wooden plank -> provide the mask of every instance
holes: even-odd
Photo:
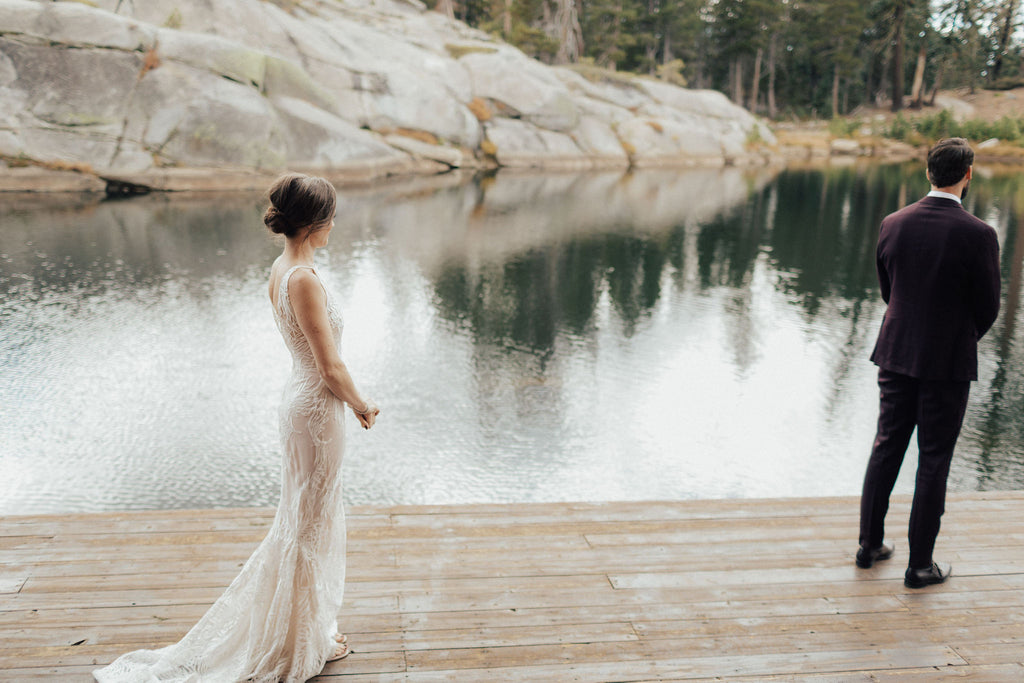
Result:
[[[798,584],[814,583],[821,584],[832,584],[843,582],[886,581],[896,578],[902,579],[904,574],[903,566],[891,563],[878,565],[878,570],[874,572],[864,572],[849,562],[839,567],[816,567],[796,566],[780,569],[737,569],[714,571],[657,572],[608,575],[609,580],[615,589],[653,589],[740,585],[779,585]],[[1010,574],[998,573],[999,578],[998,585],[1005,588],[1024,588],[1024,574]],[[956,571],[945,588],[955,586],[954,578],[970,578],[987,575],[981,572],[968,574],[962,577]],[[921,595],[920,591],[900,590],[910,595]]]
[[[9,594],[18,593],[22,588],[28,579],[28,575],[11,575],[5,572],[0,575],[0,594],[8,593]]]
[[[513,647],[554,643],[612,643],[639,640],[630,623],[601,621],[596,623],[558,624],[546,624],[526,627],[504,626],[477,628],[469,626],[444,630],[416,631],[400,631],[364,633],[348,631],[350,646],[362,651],[379,651],[392,650],[407,651],[446,648],[452,649],[470,647]]]
[[[649,501],[486,504],[441,505],[351,506],[346,511],[346,521],[351,522],[364,518],[377,520],[385,516],[445,516],[455,519],[483,518],[489,516],[518,520],[539,516],[562,516],[576,515],[581,519],[649,519],[667,511],[674,516],[686,515],[696,519],[715,515],[759,520],[777,513],[793,516],[820,514],[831,510],[848,512],[857,509],[858,500],[853,497],[807,497],[801,498],[734,499],[671,501]],[[121,519],[136,523],[148,520],[241,519],[266,518],[268,525],[275,512],[274,508],[211,508],[201,510],[185,509],[141,510],[101,513],[68,513],[33,515],[0,516],[0,527],[5,528],[10,524],[82,522],[87,525],[95,523],[97,519]],[[1019,491],[991,491],[987,492],[951,492],[946,498],[951,511],[959,507],[975,511],[1024,510],[1024,498]],[[911,497],[907,495],[893,495],[889,514],[909,511]]]
[[[174,641],[151,640],[120,644],[96,646],[85,644],[75,647],[50,647],[5,651],[4,663],[9,662],[12,669],[28,668],[25,664],[34,660],[50,661],[50,666],[61,667],[90,667],[88,671],[107,665],[123,653],[137,649],[153,649],[165,646]],[[354,651],[344,660],[344,667],[340,666],[341,662],[330,663],[324,668],[324,673],[347,671],[354,673],[401,671],[406,667],[404,656],[401,652],[362,652]],[[5,673],[0,668],[0,675]]]
[[[1003,664],[1015,663],[1020,664],[1024,659],[1024,635],[1017,633],[1008,633],[1001,642],[985,642],[954,644],[953,648],[966,662],[973,664]]]
[[[654,656],[638,646],[634,651],[615,648],[568,645],[557,648],[516,648],[521,654],[500,652],[496,649],[427,651],[406,654],[411,681],[455,680],[465,681],[584,680],[635,680],[647,677],[676,678],[722,677],[758,673],[770,675],[785,675],[812,672],[840,673],[868,669],[908,668],[929,666],[942,667],[965,663],[948,647],[926,647],[741,656],[679,656],[679,651]],[[529,664],[510,664],[510,658],[515,662],[525,661]]]
[[[378,652],[362,652],[355,648],[351,654],[343,660],[327,663],[322,672],[322,677],[328,680],[333,676],[346,676],[356,674],[372,674],[376,676],[393,672],[403,672],[407,669],[404,653],[392,651]]]
[[[44,680],[49,681],[57,681],[71,683],[95,683],[91,672],[98,667],[93,665],[63,666],[54,666],[50,665],[27,668],[12,668],[6,667],[4,662],[0,659],[0,680],[13,682]]]
[[[171,639],[150,636],[147,640],[137,640],[130,644],[100,645],[83,644],[75,646],[52,645],[22,648],[6,648],[2,651],[3,663],[12,668],[28,668],[34,663],[46,662],[50,665],[62,667],[95,664],[102,665],[114,660],[118,653],[132,649],[157,649],[173,643]]]
[[[860,501],[854,497],[810,497],[804,498],[733,499],[674,501],[647,501],[543,503],[442,505],[396,506],[386,508],[397,520],[401,517],[446,517],[465,520],[470,524],[473,519],[500,518],[519,523],[540,517],[558,517],[562,519],[597,520],[671,518],[676,519],[737,518],[759,521],[772,516],[799,517],[818,514],[855,514]],[[1019,491],[951,492],[947,498],[947,508],[954,511],[961,503],[968,510],[988,511],[1024,510],[1024,502]],[[890,514],[905,515],[910,511],[911,495],[895,495],[891,497]],[[380,509],[369,506],[356,509],[371,513]]]
[[[403,596],[399,598],[402,613],[417,612],[481,611],[496,612],[554,609],[555,613],[565,612],[581,606],[598,608],[621,615],[626,614],[636,618],[673,618],[672,615],[691,615],[701,618],[732,618],[738,616],[764,617],[791,614],[815,615],[866,612],[882,613],[906,609],[895,597],[781,599],[735,603],[731,601],[690,602],[655,593],[638,593],[624,596],[622,591],[612,591],[613,599],[606,594],[595,596],[583,591],[569,593],[512,594],[497,596],[459,595],[442,598],[430,596]]]
[[[666,638],[676,640],[695,637],[729,636],[741,633],[749,637],[795,632],[812,632],[872,633],[895,630],[913,631],[918,630],[925,632],[924,638],[930,637],[929,632],[936,628],[953,628],[992,627],[1007,628],[1008,632],[1017,632],[1024,622],[1024,615],[1016,611],[999,608],[982,608],[982,609],[935,614],[930,612],[922,613],[906,611],[885,613],[884,620],[874,613],[780,616],[768,618],[692,619],[649,621],[635,620],[630,623],[639,636],[648,639]]]
[[[687,545],[691,547],[702,547],[705,543],[709,533],[713,533],[717,544],[741,543],[751,548],[781,544],[794,545],[794,541],[809,541],[820,546],[831,540],[838,540],[847,548],[856,549],[857,524],[855,519],[846,524],[840,525],[812,524],[774,528],[732,524],[719,526],[713,530],[680,525],[666,525],[654,531],[617,529],[604,533],[584,533],[586,540],[592,546],[610,545],[616,547],[631,545]],[[975,532],[946,530],[945,539],[956,538],[970,547],[990,547],[994,539],[1000,538],[1007,544],[1021,544],[1024,540],[1024,528],[996,532],[988,526]]]
[[[1008,664],[1006,665],[984,665],[980,666],[960,665],[882,671],[858,672],[838,676],[834,674],[805,674],[778,676],[728,677],[731,683],[766,683],[776,681],[787,681],[793,683],[867,683],[881,681],[933,683],[938,680],[975,681],[979,683],[1018,683],[1024,679],[1024,664]],[[710,683],[723,680],[719,677],[694,679],[658,679],[658,683],[687,680],[697,683]],[[636,681],[636,683],[656,683],[652,681]]]
[[[213,587],[174,588],[110,591],[80,591],[65,593],[18,593],[0,602],[0,612],[79,607],[98,608],[114,608],[122,606],[155,606],[189,604],[201,604],[210,605],[223,593],[225,586]],[[363,610],[381,610],[383,606],[394,606],[395,596],[350,596],[345,600],[349,610],[356,612]]]
[[[0,517],[0,536],[26,529],[35,529],[34,533],[55,534],[108,532],[113,533],[131,533],[192,530],[211,530],[260,527],[269,528],[275,514],[274,508],[237,508],[229,509],[173,510],[46,515],[42,516],[13,516]],[[363,527],[379,526],[390,518],[390,513],[378,510],[369,514],[359,515],[347,512],[346,523],[349,527]]]
[[[83,644],[114,646],[131,645],[135,647],[155,639],[168,643],[174,643],[181,639],[199,619],[201,613],[196,617],[171,621],[156,622],[152,620],[139,624],[127,625],[111,619],[103,623],[71,626],[64,624],[55,625],[47,633],[38,628],[26,628],[4,632],[4,642],[0,649],[0,660],[7,650],[22,650],[49,646],[68,647]],[[391,615],[386,618],[379,615],[367,616],[356,616],[346,615],[340,622],[340,626],[349,637],[352,648],[362,651],[403,650],[397,615]],[[374,629],[389,629],[380,632]]]

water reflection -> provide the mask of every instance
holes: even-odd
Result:
[[[346,310],[345,356],[389,412],[379,431],[353,434],[345,465],[349,502],[392,503],[856,494],[876,418],[874,367],[866,360],[883,311],[873,273],[877,224],[885,214],[928,191],[921,167],[913,164],[822,169],[650,171],[635,174],[451,176],[343,191],[337,226],[321,266]],[[265,302],[265,275],[278,248],[262,229],[260,196],[166,195],[100,203],[75,197],[0,197],[0,369],[0,512],[274,504],[277,492],[276,405],[288,362]],[[1004,309],[981,349],[981,380],[976,385],[950,484],[961,489],[1024,488],[1023,387],[1019,305],[1024,245],[1016,230],[1024,204],[1024,184],[1019,175],[978,175],[967,207],[999,228],[1004,272]],[[898,486],[910,489],[910,466]]]
[[[1018,228],[1024,212],[1024,185],[1019,176],[989,178],[976,202],[991,222],[1001,227],[1001,252],[1004,290],[1000,317],[985,340],[984,373],[992,379],[979,384],[985,393],[982,397],[983,405],[976,423],[969,426],[968,434],[979,488],[1024,489],[1024,458],[1021,447],[1024,437],[1024,392],[1022,342],[1019,326],[1021,287],[1021,272],[1024,265],[1024,241]]]
[[[913,164],[782,172],[769,183],[755,184],[746,200],[693,222],[682,211],[677,222],[652,234],[604,220],[605,233],[570,239],[511,258],[484,263],[457,260],[446,265],[433,282],[442,316],[468,326],[478,344],[532,350],[542,359],[552,354],[561,333],[589,336],[604,292],[621,323],[624,337],[632,336],[639,321],[653,312],[666,286],[676,295],[730,290],[721,312],[734,367],[741,376],[761,359],[761,333],[772,324],[756,316],[758,262],[763,262],[772,287],[798,306],[808,335],[820,338],[829,357],[827,380],[821,391],[827,419],[842,419],[853,378],[863,383],[865,362],[877,329],[881,305],[878,300],[874,256],[877,227],[883,217],[929,189],[919,166]],[[977,426],[966,431],[961,450],[977,457],[955,474],[963,484],[981,487],[1019,487],[1022,452],[1020,426],[1021,392],[1018,386],[1007,386],[1021,366],[1013,341],[1021,288],[1022,240],[1016,239],[1016,222],[1023,189],[1017,176],[996,176],[977,182],[966,206],[999,228],[1003,242],[1006,289],[1002,322],[987,340],[983,353],[995,361],[995,375],[977,385],[971,411]],[[685,181],[673,193],[686,196]],[[687,277],[687,263],[695,263],[695,273]],[[874,386],[864,385],[863,394],[870,395]]]

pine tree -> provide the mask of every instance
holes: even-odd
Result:
[[[583,14],[582,23],[586,54],[594,59],[595,63],[613,70],[626,59],[628,52],[636,43],[634,32],[637,18],[639,14],[637,0],[587,0],[583,5]]]

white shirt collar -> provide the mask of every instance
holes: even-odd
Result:
[[[951,193],[936,190],[932,190],[926,195],[929,197],[936,197],[954,200],[958,203],[962,204],[961,198]]]

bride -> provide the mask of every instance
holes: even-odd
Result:
[[[292,375],[286,387],[280,412],[283,453],[281,498],[270,531],[226,591],[180,642],[161,649],[130,652],[93,674],[98,682],[260,683],[301,682],[318,674],[326,663],[348,655],[347,638],[339,633],[336,618],[342,602],[345,574],[345,525],[341,486],[341,469],[344,441],[344,406],[349,404],[363,429],[371,429],[380,411],[372,401],[362,399],[340,355],[341,314],[313,266],[314,250],[326,246],[334,221],[336,198],[334,188],[324,179],[291,173],[280,178],[271,186],[264,222],[272,232],[286,236],[285,249],[271,267],[269,290],[275,320],[293,359]]]

